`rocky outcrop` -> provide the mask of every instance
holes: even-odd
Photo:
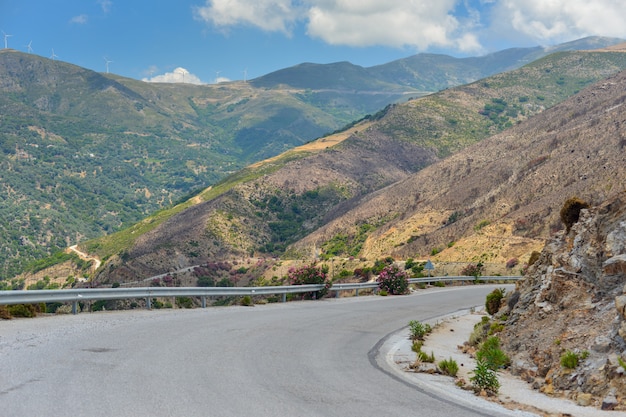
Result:
[[[512,359],[511,369],[546,394],[566,396],[581,404],[606,409],[626,409],[626,251],[626,191],[599,206],[581,211],[579,220],[568,233],[561,231],[544,248],[538,261],[530,267],[524,280],[519,282],[507,305],[498,314],[507,314],[506,328],[501,337],[503,346]],[[578,357],[578,365],[569,368],[561,364],[561,359],[566,353]]]

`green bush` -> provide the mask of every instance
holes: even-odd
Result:
[[[410,335],[412,340],[423,340],[426,335],[432,332],[432,327],[428,324],[420,322],[416,320],[410,320],[409,325]]]
[[[573,369],[577,367],[581,359],[585,359],[588,355],[588,352],[582,355],[572,351],[568,350],[564,352],[560,359],[560,363],[562,367],[569,369]]]
[[[433,352],[429,355],[424,352],[420,350],[417,354],[417,360],[421,362],[430,363],[434,363],[435,359],[434,352]]]
[[[194,307],[194,303],[191,297],[176,297],[176,305],[180,308],[184,308],[189,309]]]
[[[503,288],[498,288],[489,293],[486,297],[486,304],[485,302],[486,311],[491,315],[496,314],[500,308],[501,301],[504,297],[507,291]]]
[[[566,233],[568,233],[573,225],[578,222],[581,210],[589,207],[588,203],[576,197],[572,197],[567,199],[564,204],[560,211],[560,218],[563,223],[566,227]]]
[[[7,307],[8,312],[11,317],[18,317],[31,318],[36,316],[38,311],[36,306],[32,304],[18,304],[16,305],[11,305]]]
[[[247,295],[243,297],[242,296],[241,305],[244,306],[253,306],[254,304],[252,300],[251,296]]]
[[[476,353],[476,358],[494,371],[507,366],[510,364],[510,359],[500,348],[500,342],[498,336],[491,336],[485,340],[480,347],[480,348]]]
[[[496,372],[488,366],[484,361],[478,360],[476,367],[473,371],[473,374],[470,378],[470,380],[477,391],[482,389],[496,393],[499,391],[500,385]]]
[[[445,359],[439,362],[438,365],[441,371],[445,374],[454,377],[458,374],[459,367],[456,361],[451,358],[447,359]]]

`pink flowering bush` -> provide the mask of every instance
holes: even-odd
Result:
[[[476,264],[469,264],[461,270],[461,275],[466,276],[472,276],[476,278],[480,277],[482,274],[484,269],[484,265],[480,262]]]
[[[314,299],[319,299],[327,294],[332,284],[328,280],[328,268],[318,266],[314,263],[309,265],[305,265],[298,268],[292,267],[288,270],[288,282],[292,285],[323,284],[326,286],[321,290],[309,293],[305,293],[305,298]]]
[[[382,269],[377,279],[379,285],[379,289],[385,291],[390,295],[399,295],[408,293],[409,283],[409,274],[405,271],[401,270],[395,265],[388,265]]]

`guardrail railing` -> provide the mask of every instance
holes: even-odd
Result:
[[[318,291],[324,288],[323,284],[317,285],[272,286],[260,287],[152,287],[130,288],[95,288],[55,290],[32,290],[0,291],[0,305],[29,304],[39,303],[72,302],[72,311],[75,315],[78,310],[78,303],[84,301],[135,299],[142,298],[146,300],[146,307],[150,310],[152,298],[179,297],[200,297],[202,308],[206,308],[206,301],[208,297],[226,296],[242,296],[275,295],[282,294],[282,301],[285,302],[287,294],[301,293]],[[440,277],[414,278],[408,280],[410,284],[453,281],[515,281],[521,279],[521,276],[483,276],[478,278],[467,276],[444,276]],[[378,282],[367,282],[365,283],[336,283],[328,290],[338,296],[341,291],[348,291],[355,290],[358,297],[360,289],[378,289]]]

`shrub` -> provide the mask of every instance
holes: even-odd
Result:
[[[251,297],[249,295],[245,295],[247,296],[242,297],[241,304],[243,306],[253,306],[254,304]]]
[[[484,266],[480,261],[479,263],[475,264],[469,264],[466,266],[461,270],[461,274],[464,276],[472,276],[476,278],[480,277],[482,274]]]
[[[37,316],[37,307],[32,304],[19,304],[15,305],[11,305],[7,307],[9,315],[12,317],[18,317],[31,318]]]
[[[411,320],[409,323],[409,327],[411,339],[416,340],[423,340],[426,335],[432,332],[432,328],[429,324],[420,322],[416,320]]]
[[[327,279],[327,268],[317,266],[315,262],[311,264],[302,266],[298,268],[291,267],[288,272],[288,279],[291,285],[323,284],[326,286],[323,289],[305,294],[305,297],[313,299],[319,299],[328,293],[331,284]]]
[[[395,265],[388,265],[382,269],[377,279],[379,285],[379,289],[387,291],[391,295],[407,294],[409,288],[408,273],[402,271]]]
[[[194,307],[194,303],[191,297],[176,297],[176,305],[180,308],[184,308],[189,309]]]
[[[566,233],[568,233],[573,225],[578,222],[581,210],[589,207],[588,203],[576,197],[572,197],[567,199],[564,204],[560,211],[560,218],[566,228]]]
[[[476,367],[473,371],[473,375],[469,379],[477,390],[482,390],[482,389],[493,392],[493,393],[497,393],[500,387],[496,372],[488,366],[484,361],[478,360]]]
[[[8,307],[4,305],[0,305],[0,319],[3,319],[8,320],[12,318],[11,314],[9,312]]]
[[[456,361],[451,358],[440,361],[438,364],[439,367],[442,372],[443,373],[450,376],[454,377],[458,374],[459,367]]]
[[[424,352],[420,350],[420,351],[417,352],[417,360],[421,362],[430,363],[434,363],[435,359],[434,352],[431,351],[431,354],[429,355]]]
[[[508,366],[510,364],[510,360],[506,354],[500,349],[500,342],[498,336],[491,336],[485,340],[478,351],[476,353],[476,358],[490,368],[495,371],[498,369]]]
[[[541,254],[537,251],[532,251],[528,261],[528,266],[532,266],[539,258]]]
[[[517,258],[512,258],[507,261],[505,266],[506,266],[507,269],[511,269],[518,265],[519,262]]]
[[[504,298],[506,291],[504,288],[498,288],[489,293],[486,297],[486,302],[485,304],[486,310],[490,315],[494,315],[500,309],[501,301]]]
[[[617,359],[619,364],[624,370],[625,372],[626,370],[626,363],[622,358],[618,356]]]
[[[577,367],[581,359],[587,359],[589,352],[585,351],[581,354],[568,350],[564,352],[560,359],[560,364],[565,368],[569,369],[573,369]]]

